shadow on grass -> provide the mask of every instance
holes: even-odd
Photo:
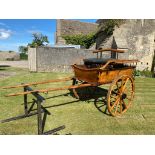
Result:
[[[107,112],[107,102],[106,98],[107,96],[108,90],[100,87],[83,87],[85,88],[80,88],[76,89],[77,95],[78,93],[79,99],[80,101],[84,101],[88,103],[93,103],[96,108],[101,112],[107,115],[110,115]],[[73,92],[71,89],[70,92],[71,96],[75,97]]]
[[[41,112],[43,117],[42,118],[42,131],[44,131],[45,126],[47,119],[47,115],[50,115],[50,112],[47,110],[45,109],[51,108],[68,105],[71,104],[76,103],[81,101],[89,103],[94,103],[95,107],[101,112],[107,115],[109,115],[107,112],[106,103],[107,89],[102,88],[98,87],[87,87],[83,88],[80,88],[76,89],[76,91],[79,97],[80,98],[74,101],[58,104],[46,106],[42,106],[41,104],[41,107],[43,111]],[[28,104],[32,103],[32,104],[29,108],[28,113],[30,114],[27,116],[23,115],[11,118],[4,121],[2,122],[6,122],[19,119],[28,117],[37,114],[36,108],[34,108],[34,103],[36,102],[28,102]],[[71,96],[75,98],[74,94],[72,90],[69,90],[69,93],[62,94],[45,98],[46,100],[53,99],[57,97],[66,96]],[[64,129],[65,127],[64,125],[57,128],[55,128],[49,131],[43,132],[43,134],[58,134],[57,132]],[[34,112],[32,111],[36,111],[35,113],[31,113],[29,112]],[[71,135],[71,133],[66,134],[69,135]]]
[[[93,103],[96,108],[101,112],[107,115],[110,115],[107,112],[107,105],[106,107],[107,103],[106,98],[108,91],[108,90],[103,88],[97,87],[83,87],[85,88],[80,88],[76,89],[76,91],[79,97],[80,98],[74,101],[58,104],[48,106],[44,106],[44,108],[52,108],[56,107],[63,106],[75,103],[82,101],[88,103]],[[70,97],[76,98],[72,90],[69,90],[69,93],[61,94],[53,96],[51,96],[44,99],[48,100],[53,99],[59,97],[68,96],[72,96]],[[37,109],[35,108],[33,109],[31,110],[34,111]],[[31,102],[31,101],[27,103],[29,104],[33,103]],[[23,102],[22,105],[24,104]]]
[[[98,110],[103,113],[109,115],[107,112],[107,106],[106,108],[107,103],[106,98],[108,91],[108,90],[103,88],[97,87],[87,87],[83,88],[80,88],[76,89],[76,91],[79,97],[80,98],[74,101],[58,104],[53,105],[49,106],[45,106],[45,108],[51,108],[55,107],[64,106],[70,104],[76,103],[81,101],[89,103],[93,103]],[[72,90],[68,90],[71,92],[64,94],[62,94],[46,98],[46,100],[51,99],[58,97],[65,96],[69,96],[69,95],[73,97],[74,98],[75,98],[74,94]]]
[[[12,67],[8,65],[0,65],[0,72],[2,70],[6,70],[7,67]]]

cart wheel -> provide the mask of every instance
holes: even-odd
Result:
[[[107,97],[107,106],[109,113],[113,116],[119,116],[126,112],[127,110],[130,106],[132,102],[134,95],[134,87],[135,89],[133,78],[129,76],[123,75],[124,76],[120,76],[113,81],[109,89]]]

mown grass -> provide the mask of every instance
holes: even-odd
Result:
[[[52,92],[47,94],[41,94],[47,99],[44,105],[51,113],[52,115],[47,116],[45,131],[58,127],[65,124],[65,129],[58,132],[60,134],[65,134],[70,133],[74,135],[109,135],[140,134],[155,134],[155,79],[151,78],[136,78],[135,82],[136,86],[136,91],[135,98],[133,104],[127,112],[121,117],[112,117],[108,115],[103,113],[96,108],[94,104],[94,99],[84,100],[86,101],[80,101],[76,99],[72,96],[68,90]],[[31,73],[26,69],[19,69],[10,67],[5,70],[11,72],[16,72],[16,75],[5,79],[0,79],[0,87],[4,86],[13,85],[30,82],[62,78],[73,75],[69,73]],[[0,120],[19,115],[23,113],[23,96],[9,97],[4,97],[5,94],[13,93],[23,91],[20,87],[20,89],[16,89],[0,90]],[[0,134],[37,134],[37,116],[33,116],[28,118],[18,120],[6,123],[0,123]],[[65,83],[61,82],[59,83],[39,85],[36,89],[55,87],[60,87],[66,85],[70,85],[72,82],[67,82]],[[29,94],[29,101],[31,102],[33,97]],[[102,87],[108,89],[109,85],[107,85]]]

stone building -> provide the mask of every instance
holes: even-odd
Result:
[[[105,34],[102,31],[102,30],[98,32],[96,42],[96,48],[105,48],[109,47],[121,49],[126,49],[128,52],[125,54],[121,54],[120,56],[121,58],[130,59],[138,59],[140,62],[137,63],[137,69],[142,70],[147,69],[151,70],[152,66],[153,59],[155,52],[155,20],[153,19],[144,19],[146,20],[138,19],[134,19],[130,20],[125,20],[125,23],[119,26],[120,27],[115,27],[115,29],[112,36],[106,38]],[[108,22],[106,21],[108,20],[103,20],[101,19],[96,22],[100,24]]]
[[[66,45],[65,40],[61,37],[64,35],[69,35],[84,34],[88,34],[92,32],[96,31],[96,30],[98,26],[98,24],[96,23],[92,23],[82,22],[75,20],[58,19],[57,18],[57,23],[55,37],[55,44],[58,45]]]
[[[115,29],[112,36],[108,37],[101,31],[103,30],[99,30],[99,26],[102,24],[102,25],[106,24],[107,21],[108,23],[108,19],[98,19],[96,23],[90,23],[82,22],[74,20],[67,20],[59,19],[58,18],[57,23],[55,38],[55,44],[59,46],[62,45],[66,45],[65,40],[61,37],[64,35],[83,34],[87,34],[95,31],[98,30],[96,41],[96,44],[94,48],[107,48],[112,47],[110,48],[124,49],[128,51],[124,54],[120,54],[116,57],[116,53],[111,53],[111,57],[115,58],[134,59],[138,59],[140,62],[137,63],[137,69],[142,70],[147,69],[151,70],[152,66],[153,59],[155,52],[155,20],[153,19],[131,19],[125,20],[125,22],[121,25],[119,27],[115,27]]]

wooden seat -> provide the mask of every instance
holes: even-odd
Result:
[[[83,60],[85,65],[87,66],[90,65],[102,65],[106,64],[110,59],[111,61],[110,57],[109,59],[103,58],[88,58],[90,59],[85,59]]]

